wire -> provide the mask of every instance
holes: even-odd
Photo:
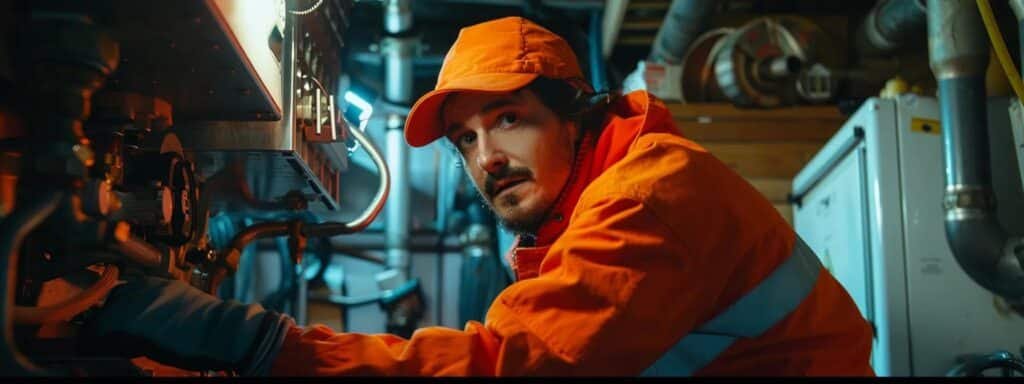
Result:
[[[290,9],[289,13],[294,15],[303,16],[310,14],[314,12],[323,4],[323,0],[318,0],[314,5],[309,8],[305,10],[299,11],[291,11]]]
[[[982,20],[999,62],[1005,73],[1020,103],[1024,103],[1024,84],[1013,62],[1010,57],[1001,33],[997,24],[988,0],[976,0]]]

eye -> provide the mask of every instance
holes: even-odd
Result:
[[[499,115],[499,123],[503,126],[508,126],[515,125],[519,120],[518,116],[513,112],[507,112]]]
[[[456,140],[457,145],[461,151],[462,150],[472,145],[475,141],[477,137],[475,132],[467,132],[458,136]]]

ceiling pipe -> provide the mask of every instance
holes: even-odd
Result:
[[[985,73],[989,58],[989,44],[974,0],[929,0],[927,6],[927,20],[929,55],[931,68],[938,82],[945,164],[945,195],[944,200],[946,236],[955,259],[972,279],[985,288],[1012,301],[1018,301],[1024,297],[1024,271],[1021,260],[1024,256],[1024,242],[1021,237],[1011,236],[998,221],[995,214],[996,202],[992,191],[985,84]]]
[[[917,41],[926,34],[927,24],[927,18],[925,0],[880,0],[865,17],[858,29],[855,36],[855,43],[857,51],[862,55],[869,56],[879,56],[892,53],[912,42]]]
[[[666,14],[663,22],[654,40],[648,60],[661,63],[677,64],[681,62],[689,46],[706,27],[714,9],[715,1],[703,0],[673,0]]]

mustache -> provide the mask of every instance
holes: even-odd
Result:
[[[491,174],[492,173],[487,174],[484,184],[484,189],[488,198],[493,198],[495,193],[495,184],[499,181],[506,179],[532,179],[532,173],[528,168],[514,167],[506,167],[495,173]]]

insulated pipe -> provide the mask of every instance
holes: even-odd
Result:
[[[681,62],[689,46],[705,28],[714,9],[715,1],[703,0],[673,0],[666,14],[663,22],[654,40],[648,60],[656,62],[676,64]]]
[[[878,56],[894,52],[899,48],[925,34],[927,18],[924,0],[880,0],[866,16],[856,33],[855,41],[857,49],[861,54],[872,56]]]
[[[989,56],[989,45],[974,0],[928,0],[927,9],[929,57],[931,68],[938,82],[945,164],[945,223],[947,239],[954,256],[959,264],[973,280],[985,288],[1012,301],[1024,300],[1024,270],[1020,261],[1024,253],[1024,243],[1020,237],[1011,237],[996,219],[990,172],[986,98],[984,78]]]
[[[411,191],[408,159],[409,147],[405,144],[403,129],[406,116],[390,111],[385,119],[386,127],[386,161],[393,174],[391,191],[391,195],[386,204],[386,215],[385,230],[388,247],[386,261],[389,268],[399,272],[399,281],[405,281],[408,275],[410,254],[408,244],[410,231]],[[387,0],[385,4],[384,21],[386,36],[382,39],[381,46],[385,62],[385,98],[388,102],[408,106],[413,100],[413,57],[418,41],[416,37],[409,35],[413,26],[411,0]]]

